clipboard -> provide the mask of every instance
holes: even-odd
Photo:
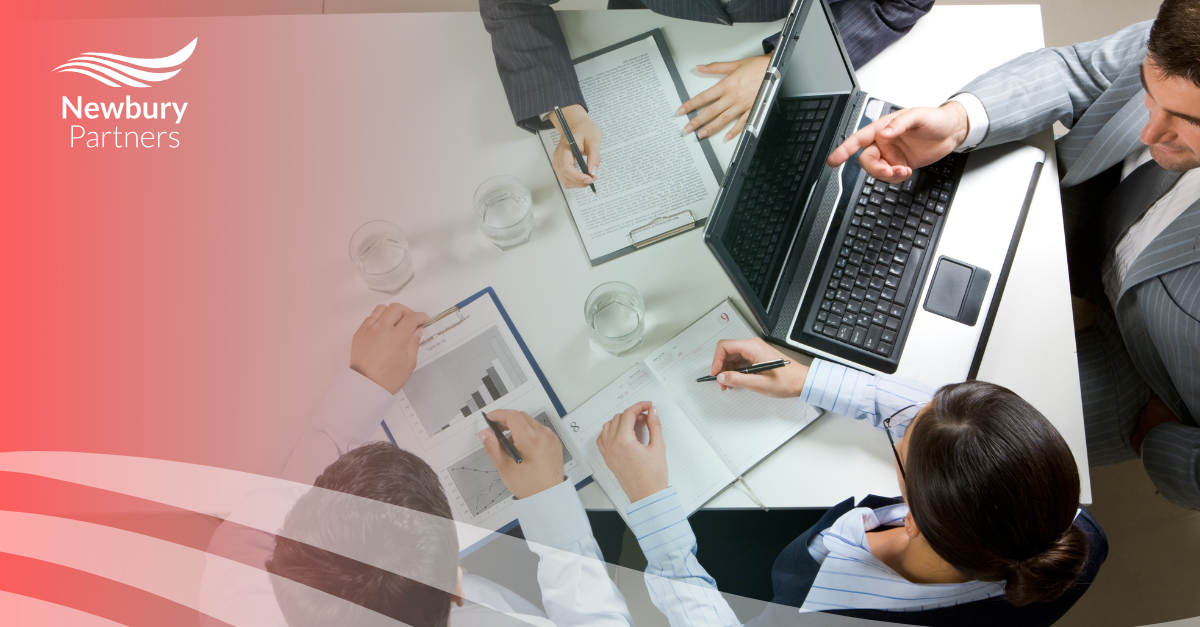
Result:
[[[707,223],[708,215],[698,217],[690,210],[655,217],[645,224],[635,227],[628,232],[628,245],[592,258],[584,241],[583,233],[573,211],[568,208],[567,213],[580,239],[581,246],[591,266],[596,266],[699,227],[703,227]],[[690,98],[661,28],[655,29],[595,51],[572,60],[573,66],[646,39],[651,39],[661,55],[674,88],[681,102],[687,102]],[[703,162],[712,171],[719,192],[725,173],[709,142],[701,141],[699,146],[703,156]],[[553,162],[552,150],[541,142],[548,161]],[[686,115],[690,120],[698,114],[699,110],[693,110]],[[565,192],[560,185],[559,189],[565,203],[569,206]]]
[[[467,317],[462,310],[475,301],[484,297],[490,298],[517,344],[549,399],[560,420],[568,414],[545,376],[494,290],[489,286],[434,316],[425,324],[424,328],[436,327],[436,331],[421,341],[422,345],[436,338],[466,321]],[[467,547],[460,547],[460,558],[464,557],[487,543],[498,535],[506,533],[518,526],[519,521],[515,519]],[[577,490],[593,482],[593,477],[590,473],[575,485]],[[398,444],[386,422],[382,422],[383,431],[393,444]]]

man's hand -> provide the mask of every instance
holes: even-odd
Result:
[[[497,423],[500,428],[511,432],[510,440],[522,457],[522,463],[518,464],[498,440],[490,428],[486,428],[478,433],[485,450],[498,470],[502,481],[512,494],[518,498],[527,498],[559,484],[564,480],[564,468],[561,441],[553,430],[524,413],[511,410],[498,410],[488,413],[488,418]]]
[[[665,445],[662,434],[661,424],[656,410],[648,400],[632,406],[603,426],[601,434],[597,439],[597,444],[606,464],[615,476],[630,502],[636,502],[646,497],[666,489],[668,485],[668,476]],[[638,436],[638,428],[646,429],[649,435],[648,444],[643,444]]]
[[[1155,396],[1150,399],[1140,412],[1139,417],[1130,438],[1130,443],[1136,454],[1140,457],[1143,442],[1145,438],[1155,427],[1165,424],[1179,423],[1180,421],[1165,403],[1159,397]]]
[[[352,338],[350,367],[395,395],[405,385],[415,368],[423,324],[429,320],[429,316],[414,311],[396,302],[386,306],[378,305],[364,321]]]
[[[717,84],[684,103],[677,111],[676,115],[684,115],[702,106],[706,107],[684,127],[684,134],[696,131],[697,137],[702,139],[718,131],[736,119],[734,126],[724,137],[728,141],[738,134],[744,126],[768,67],[771,55],[762,55],[731,62],[724,62],[698,66],[700,73],[726,75]]]
[[[910,177],[915,169],[935,162],[949,154],[966,139],[969,129],[968,120],[965,108],[957,102],[949,102],[937,108],[919,108],[906,109],[886,115],[856,132],[830,154],[826,163],[831,167],[838,167],[861,149],[860,164],[869,175],[889,183],[899,183]]]
[[[587,163],[587,172],[582,171],[583,164],[576,168],[575,159],[556,115],[552,111],[549,119],[560,134],[560,139],[554,152],[552,160],[553,167],[560,183],[565,188],[581,188],[595,182],[600,162],[601,132],[584,108],[577,104],[560,108],[575,140],[577,147]]]
[[[800,396],[808,371],[808,367],[794,362],[783,367],[754,374],[745,374],[732,371],[756,363],[787,358],[782,353],[771,347],[763,339],[756,338],[751,340],[722,340],[718,343],[709,375],[718,377],[717,381],[722,391],[731,388],[745,388],[773,398],[787,398]]]

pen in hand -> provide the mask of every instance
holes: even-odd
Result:
[[[581,170],[584,174],[588,174],[588,170],[586,162],[583,156],[578,148],[571,131],[564,116],[561,111],[560,107],[556,105],[554,111],[559,121],[562,132],[565,139],[568,143],[575,159]],[[595,193],[597,193],[594,184],[588,184],[589,188]]]
[[[507,452],[512,456],[516,463],[520,464],[523,460],[518,452],[496,423],[488,418],[486,412],[481,412],[486,423],[491,429]]]
[[[750,374],[758,373],[774,369],[783,367],[792,363],[788,360],[784,359],[779,359],[766,362],[762,362],[741,368],[736,370],[737,373]],[[716,377],[712,375],[707,375],[697,379],[696,382],[715,381]]]

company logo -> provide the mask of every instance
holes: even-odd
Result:
[[[119,87],[119,83],[127,86],[143,88],[150,86],[140,81],[159,82],[172,78],[178,73],[179,69],[163,72],[146,71],[147,69],[160,70],[174,68],[185,62],[194,52],[198,39],[196,38],[181,50],[169,56],[155,59],[145,59],[128,57],[107,53],[87,52],[54,69],[53,72],[71,72],[85,75],[112,87]]]

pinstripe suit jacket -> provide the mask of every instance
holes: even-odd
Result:
[[[480,0],[480,14],[491,37],[498,70],[516,123],[531,132],[544,127],[539,117],[556,105],[585,104],[566,43],[551,5],[558,0]],[[917,20],[931,10],[934,0],[828,0],[854,67],[860,66],[910,30]],[[732,0],[725,6],[718,0],[640,0],[646,7],[658,13],[676,18],[727,25],[736,22],[769,22],[785,18],[793,0]]]
[[[1140,72],[1151,22],[1133,25],[1105,39],[1063,48],[1045,49],[1030,53],[984,74],[961,90],[976,95],[986,107],[990,124],[983,146],[1018,140],[1051,127],[1057,119],[1072,130],[1057,143],[1057,150],[1064,172],[1062,186],[1076,185],[1102,172],[1144,148],[1138,136],[1148,120]],[[1200,204],[1198,200],[1158,235],[1134,262],[1120,288],[1114,314],[1134,366],[1156,394],[1172,407],[1184,424],[1158,427],[1144,440],[1142,454],[1145,467],[1162,494],[1177,504],[1200,509],[1200,431],[1194,418],[1200,417]]]

